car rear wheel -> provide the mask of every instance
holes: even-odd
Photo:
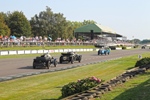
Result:
[[[72,57],[71,59],[71,64],[75,63],[74,62],[74,59]]]
[[[33,61],[33,69],[36,69],[36,67]]]
[[[33,65],[33,69],[36,69],[36,67],[37,66]]]
[[[50,65],[50,61],[47,61],[47,69],[49,69]]]

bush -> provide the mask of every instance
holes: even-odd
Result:
[[[126,49],[126,46],[122,46],[122,49]]]
[[[138,48],[138,45],[135,45],[134,48]]]
[[[150,57],[147,57],[143,58],[136,62],[135,67],[137,67],[145,65],[150,63]]]
[[[77,93],[82,92],[86,90],[90,90],[89,89],[96,86],[102,82],[103,81],[99,79],[93,76],[94,77],[90,77],[83,79],[79,80],[76,82],[71,82],[68,84],[63,86],[61,92],[62,90],[62,97],[66,97]]]

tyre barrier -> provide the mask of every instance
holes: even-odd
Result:
[[[120,84],[122,84],[126,82],[130,79],[131,79],[136,76],[136,75],[141,74],[146,72],[146,70],[150,69],[150,64],[140,67],[136,67],[132,69],[128,70],[120,75],[116,77],[115,77],[110,80],[95,87],[90,89],[91,90],[83,91],[85,92],[75,94],[62,99],[60,100],[90,100],[96,98],[101,98],[103,94],[104,94],[109,91],[112,91],[114,87]]]

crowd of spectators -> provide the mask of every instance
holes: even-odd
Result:
[[[36,37],[24,37],[26,36],[17,37],[13,35],[12,35],[8,37],[9,36],[4,36],[0,35],[0,42],[1,46],[5,46],[5,45],[9,46],[12,45],[23,46],[27,45],[25,46],[29,45],[27,46],[32,46],[39,45],[37,46],[46,45],[53,45],[51,44],[56,45],[66,45],[70,44],[72,45],[76,44],[77,45],[86,44],[90,44],[94,43],[94,40],[90,41],[91,40],[83,41],[79,39],[78,40],[75,38],[71,40],[69,39],[65,39],[57,38],[56,40],[52,40],[52,38],[50,37],[34,36]]]
[[[89,40],[84,40],[84,41],[80,39],[77,40],[76,38],[72,39],[73,40],[67,39],[57,38],[56,40],[52,40],[52,38],[50,37],[34,36],[36,37],[24,37],[26,36],[17,37],[13,35],[12,35],[8,37],[9,36],[4,36],[0,35],[0,42],[1,46],[8,46],[12,45],[23,46],[33,46],[37,45],[35,46],[48,45],[80,45],[95,44],[99,43],[96,41],[101,41],[107,43],[105,44],[116,45],[132,45],[132,43],[124,42],[126,41],[118,40],[110,41],[97,39]]]

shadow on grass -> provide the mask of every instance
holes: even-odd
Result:
[[[41,99],[44,100],[61,100],[59,99]]]
[[[131,70],[129,69],[137,68],[132,66],[130,67],[129,67],[125,70]]]
[[[60,97],[58,99],[54,98],[48,99],[41,99],[44,100],[60,100],[64,98]]]
[[[138,85],[135,84],[137,83],[132,83],[133,86],[134,84],[134,88],[132,88],[128,90],[126,90],[126,91],[122,93],[118,96],[111,100],[150,100],[150,94],[149,96],[150,90],[150,78],[149,79],[142,83]],[[149,75],[150,76],[150,72],[146,72],[148,73],[143,74],[144,76]]]

